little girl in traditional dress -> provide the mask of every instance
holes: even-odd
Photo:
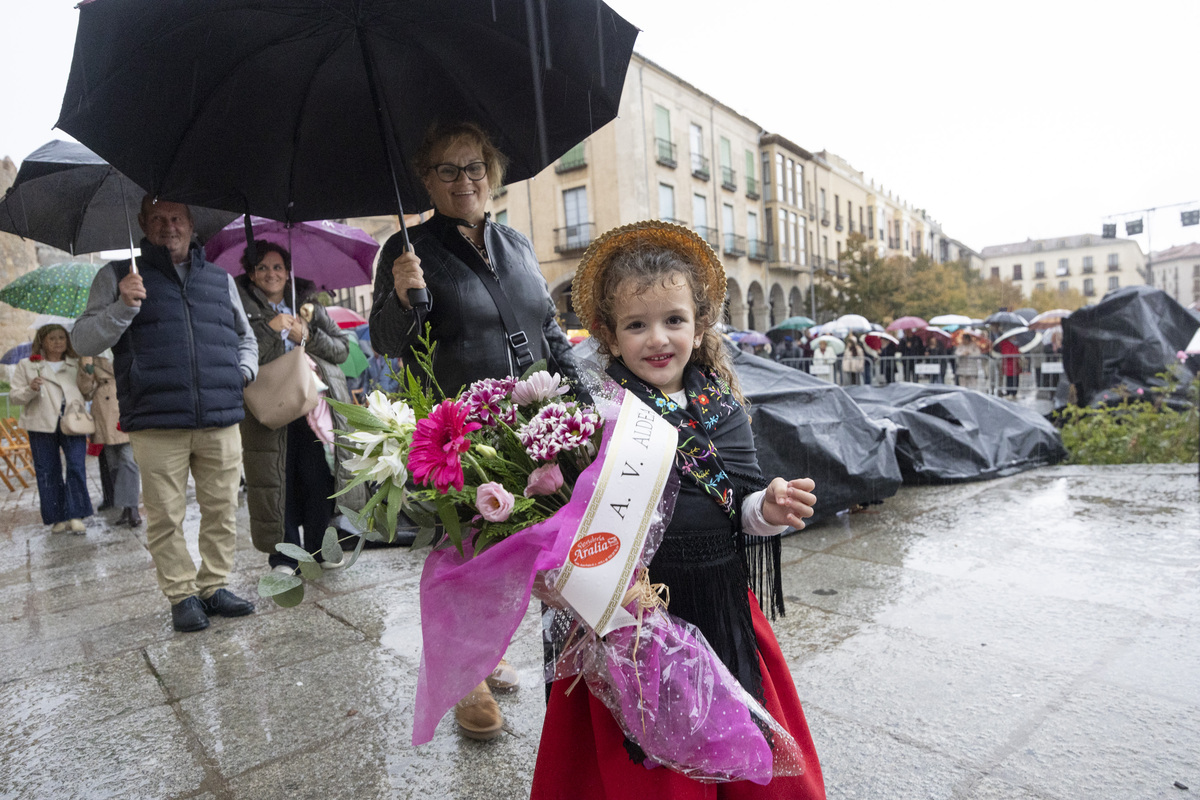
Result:
[[[648,769],[637,745],[627,739],[607,708],[581,686],[567,694],[568,680],[556,681],[551,690],[531,793],[538,800],[625,800],[629,798],[780,798],[818,800],[826,797],[820,767],[789,669],[751,586],[764,587],[770,610],[782,612],[778,535],[789,527],[802,528],[815,502],[813,480],[763,479],[758,465],[750,424],[725,345],[714,329],[726,295],[724,269],[712,250],[696,233],[677,225],[649,220],[613,229],[595,241],[582,259],[573,283],[573,304],[609,361],[607,374],[681,431],[674,469],[681,474],[679,494],[663,541],[649,565],[650,581],[670,587],[669,612],[698,627],[732,675],[794,737],[804,757],[802,775],[776,778],[764,786],[749,782],[701,783],[663,767]]]

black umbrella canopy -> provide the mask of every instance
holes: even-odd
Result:
[[[71,142],[54,140],[39,148],[23,160],[13,184],[0,202],[0,230],[50,245],[74,254],[127,248],[142,237],[136,220],[145,191],[85,146]],[[202,242],[231,221],[237,214],[194,206],[192,211],[196,234]]]
[[[397,213],[386,142],[393,152],[400,197],[409,211],[429,206],[425,191],[407,164],[432,123],[467,120],[479,123],[510,160],[508,180],[530,178],[615,116],[637,29],[596,0],[238,0],[106,0],[81,4],[75,51],[58,126],[84,142],[139,183],[165,199],[295,221]],[[383,130],[376,115],[382,106]]]
[[[984,324],[997,325],[1003,327],[1024,327],[1027,321],[1013,312],[1001,311],[992,314],[984,320]]]

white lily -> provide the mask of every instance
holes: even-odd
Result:
[[[390,434],[386,432],[369,431],[359,430],[344,436],[346,440],[363,447],[362,456],[370,456],[378,446],[389,438]]]
[[[398,427],[408,424],[415,424],[415,415],[411,408],[402,401],[391,402],[383,392],[375,390],[368,397],[368,410],[382,423]]]
[[[369,473],[375,470],[377,463],[377,458],[355,454],[343,462],[344,466],[353,474]]]
[[[378,458],[376,467],[372,470],[373,477],[381,481],[389,479],[400,486],[406,482],[408,474],[405,462],[407,453],[400,443],[393,439],[389,439],[384,442],[381,454]]]

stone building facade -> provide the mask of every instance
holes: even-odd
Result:
[[[1129,239],[1106,239],[1096,234],[1083,234],[984,247],[981,252],[983,278],[993,277],[1019,285],[1027,298],[1035,290],[1079,290],[1090,304],[1096,302],[1107,292],[1128,285],[1145,283],[1146,258],[1136,241]]]
[[[1200,303],[1200,243],[1189,243],[1154,253],[1147,268],[1149,273],[1146,282],[1166,292],[1182,305],[1200,309],[1196,304]]]

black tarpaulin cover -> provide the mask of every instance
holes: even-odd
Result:
[[[733,359],[743,392],[751,402],[750,412],[759,461],[764,477],[811,478],[816,482],[817,503],[812,521],[832,516],[838,512],[861,504],[880,501],[894,495],[902,482],[891,430],[871,420],[841,388],[794,369],[738,350]]]
[[[1055,428],[1036,412],[1000,398],[956,386],[900,382],[880,387],[855,386],[845,389],[864,412],[877,421],[889,421],[896,426],[896,455],[906,483],[944,483],[991,479],[1062,461],[1067,453]]]
[[[1131,286],[1108,293],[1099,303],[1079,309],[1063,321],[1063,363],[1068,382],[1075,384],[1079,406],[1104,401],[1103,392],[1121,385],[1134,389],[1165,385],[1156,375],[1179,363],[1175,354],[1185,348],[1200,325],[1195,316],[1164,292],[1148,286]]]

